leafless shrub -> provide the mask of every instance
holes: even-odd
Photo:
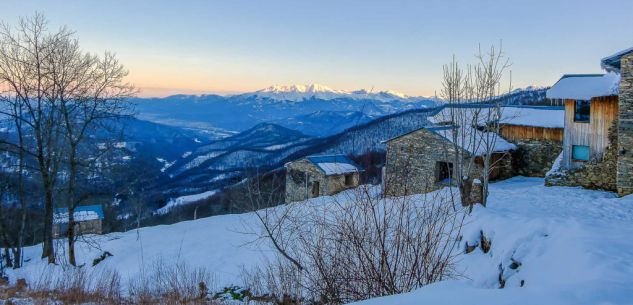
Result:
[[[453,198],[450,190],[442,190],[424,195],[384,198],[377,187],[363,186],[334,197],[325,197],[322,202],[296,203],[275,208],[256,211],[262,225],[261,237],[268,239],[278,251],[278,259],[267,266],[252,273],[245,283],[252,286],[261,295],[267,292],[275,297],[270,302],[281,304],[313,303],[320,304],[340,304],[375,297],[406,292],[428,284],[455,276],[454,259],[460,250],[458,240],[465,215],[464,211],[454,209]]]
[[[249,270],[243,270],[242,277],[243,275],[244,285],[250,292],[250,301],[258,303],[291,304],[300,304],[300,300],[296,297],[302,289],[301,285],[301,273],[294,265],[288,264],[285,259],[278,258],[263,266],[259,266]]]
[[[174,264],[165,262],[162,260],[157,260],[151,265],[150,269],[142,273],[141,276],[130,282],[129,289],[130,300],[134,303],[145,304],[166,303],[171,304],[196,304],[208,302],[208,294],[213,287],[213,283],[211,274],[203,268],[193,268],[183,262],[179,262]]]
[[[58,300],[68,304],[76,304],[90,302],[95,302],[107,304],[118,304],[123,302],[121,279],[120,275],[115,271],[107,269],[91,269],[72,267],[57,268],[53,267],[47,267],[42,269],[39,277],[31,282],[28,291],[29,296],[41,298],[49,298]]]

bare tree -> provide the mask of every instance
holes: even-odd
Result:
[[[493,45],[485,55],[480,48],[476,56],[477,63],[462,68],[454,57],[451,63],[444,66],[441,96],[448,102],[446,107],[439,115],[441,122],[453,128],[448,132],[452,145],[452,153],[454,168],[454,175],[453,179],[458,187],[463,205],[471,206],[475,203],[472,198],[473,183],[477,178],[482,180],[482,203],[485,207],[488,193],[489,177],[494,168],[493,157],[496,151],[499,135],[502,112],[501,106],[502,100],[497,98],[501,93],[502,78],[509,67],[509,62],[502,50],[501,45],[497,50]],[[482,160],[483,170],[479,170],[476,160]]]
[[[76,265],[74,248],[76,223],[74,219],[74,210],[80,202],[77,187],[77,181],[80,169],[89,167],[97,147],[100,143],[94,143],[88,136],[95,133],[100,128],[102,123],[118,119],[127,114],[130,108],[128,98],[134,95],[135,91],[132,86],[124,82],[127,72],[112,53],[106,53],[103,58],[82,52],[79,47],[78,41],[69,36],[59,44],[50,60],[54,98],[59,101],[63,129],[65,156],[64,160],[66,176],[66,205],[68,209],[68,229],[67,233],[69,253],[69,261],[70,265]]]
[[[128,74],[113,54],[107,53],[102,57],[82,52],[73,32],[63,28],[56,31],[48,31],[46,19],[40,13],[28,18],[23,18],[15,28],[5,24],[0,25],[0,81],[3,91],[1,113],[15,119],[15,127],[19,134],[18,141],[4,143],[18,152],[22,161],[25,157],[35,159],[42,186],[45,215],[42,257],[47,257],[50,264],[56,262],[53,241],[53,210],[57,201],[62,201],[69,211],[68,236],[70,263],[75,265],[74,250],[75,232],[74,209],[87,195],[77,193],[77,181],[80,170],[91,168],[95,143],[89,137],[99,130],[102,122],[121,117],[128,109],[127,98],[135,94],[134,88],[122,80]],[[63,196],[56,196],[59,189],[63,189]]]
[[[61,155],[60,146],[61,139],[59,102],[51,96],[51,91],[54,85],[49,76],[51,69],[49,62],[56,46],[70,35],[69,31],[63,28],[53,33],[48,32],[45,19],[42,15],[37,14],[33,17],[21,19],[15,29],[6,24],[0,25],[0,80],[4,93],[3,102],[14,100],[20,113],[5,110],[13,107],[0,107],[4,114],[16,118],[24,128],[28,129],[28,135],[30,139],[28,144],[5,143],[24,153],[35,160],[42,185],[45,216],[42,258],[47,257],[50,264],[55,262],[52,233],[54,200],[55,187],[56,188]]]

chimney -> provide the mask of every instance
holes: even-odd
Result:
[[[618,132],[618,147],[617,170],[617,182],[616,180],[618,194],[622,196],[633,193],[633,53],[630,52],[620,58],[620,73],[621,78],[619,88],[619,109]]]

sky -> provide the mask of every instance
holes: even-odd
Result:
[[[398,91],[415,96],[431,96],[441,90],[442,65],[451,61],[453,55],[462,63],[473,62],[478,46],[487,47],[502,42],[504,51],[510,60],[513,87],[550,86],[564,73],[600,73],[600,59],[620,50],[633,46],[633,0],[543,0],[527,1],[505,0],[406,1],[342,0],[305,1],[291,0],[251,0],[202,1],[122,0],[97,1],[87,0],[1,0],[0,5],[0,20],[13,25],[21,17],[41,12],[48,18],[52,29],[64,25],[75,31],[83,48],[90,52],[114,51],[129,71],[128,79],[141,90],[141,96],[164,96],[177,93],[190,94],[212,93],[225,94],[252,91],[274,85],[308,84],[316,83],[343,90],[369,89]]]

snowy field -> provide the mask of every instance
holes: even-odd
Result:
[[[409,293],[368,300],[357,304],[368,305],[377,304],[396,305],[421,304],[633,304],[633,196],[618,198],[612,193],[564,187],[543,187],[543,179],[517,177],[492,185],[489,206],[485,208],[478,206],[467,220],[463,234],[465,242],[472,244],[478,242],[481,232],[491,240],[491,250],[484,254],[480,247],[470,253],[460,255],[458,264],[462,277],[433,284]],[[116,233],[95,237],[100,245],[100,250],[83,242],[78,252],[79,265],[85,263],[87,268],[104,250],[114,254],[94,268],[112,268],[118,270],[125,280],[136,277],[144,268],[157,261],[181,261],[193,266],[204,267],[213,273],[218,287],[241,283],[241,270],[261,263],[272,252],[264,241],[256,242],[246,227],[257,222],[252,214],[218,216],[170,225],[150,227],[124,233]],[[26,248],[26,267],[11,274],[13,280],[18,277],[36,278],[49,267],[40,259],[41,247]],[[315,206],[327,204],[332,198],[323,197],[300,204]],[[506,288],[499,289],[500,273]]]

